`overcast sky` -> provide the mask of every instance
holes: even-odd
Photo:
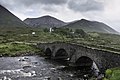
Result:
[[[66,22],[74,21],[75,20],[79,20],[83,18],[90,20],[93,20],[103,22],[120,32],[120,0],[0,0],[0,4],[7,8],[10,11],[22,20],[24,20],[26,18],[32,18],[39,17],[45,15],[50,15]]]

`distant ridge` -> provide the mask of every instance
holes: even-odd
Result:
[[[118,32],[113,29],[109,26],[101,22],[94,21],[90,21],[85,19],[78,20],[68,23],[66,23],[56,18],[52,17],[48,15],[37,18],[28,18],[24,20],[24,22],[22,21],[8,10],[4,7],[1,5],[0,6],[0,27],[29,27],[27,26],[36,27],[44,28],[57,27],[61,27],[65,28],[65,27],[73,29],[82,29],[87,32],[94,32],[107,33],[118,34]]]
[[[65,27],[73,29],[82,29],[88,32],[94,32],[107,33],[117,34],[119,33],[107,25],[101,22],[94,21],[90,21],[85,19],[80,19],[82,20],[78,20],[74,22],[72,22],[67,25],[66,25],[62,27]]]
[[[27,27],[27,25],[17,17],[4,7],[1,5],[0,6],[0,27]]]
[[[43,16],[38,18],[28,18],[24,20],[25,23],[33,27],[45,27],[43,28],[47,27],[45,28],[56,27],[60,27],[66,25],[66,23],[60,20],[48,15],[45,15],[47,16]]]

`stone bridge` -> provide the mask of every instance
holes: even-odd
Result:
[[[120,67],[120,54],[110,52],[96,49],[91,48],[82,46],[82,45],[73,44],[60,42],[56,42],[52,43],[40,43],[36,46],[38,47],[44,51],[44,53],[52,59],[67,59],[72,63],[81,65],[80,64],[82,63],[87,64],[87,63],[92,64],[93,62],[91,61],[94,61],[100,70],[103,69],[104,69],[104,70],[109,68]]]

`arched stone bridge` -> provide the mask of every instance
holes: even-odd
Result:
[[[44,51],[47,56],[49,56],[53,59],[69,59],[70,62],[75,63],[86,63],[91,62],[91,60],[95,62],[98,65],[99,69],[104,69],[116,67],[120,67],[120,54],[110,52],[106,51],[104,51],[96,49],[90,48],[75,44],[65,43],[59,42],[56,42],[52,43],[39,43],[37,46]]]

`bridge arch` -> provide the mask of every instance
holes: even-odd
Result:
[[[85,66],[92,67],[93,63],[93,60],[90,58],[86,56],[82,56],[78,58],[75,63],[77,66],[82,66],[80,67],[84,66],[83,67]]]
[[[50,48],[46,48],[45,53],[44,51],[45,56],[47,56],[51,57],[52,55],[52,50]]]
[[[94,73],[94,75],[98,76],[98,75],[100,71],[98,66],[95,62],[95,61],[90,58],[86,56],[82,56],[79,58],[78,59],[75,63],[77,65],[77,69],[81,69],[87,71],[88,71],[92,70]]]
[[[60,50],[59,48],[55,54],[55,57],[59,59],[67,59],[68,58],[68,54],[66,50],[62,48],[60,48]]]

